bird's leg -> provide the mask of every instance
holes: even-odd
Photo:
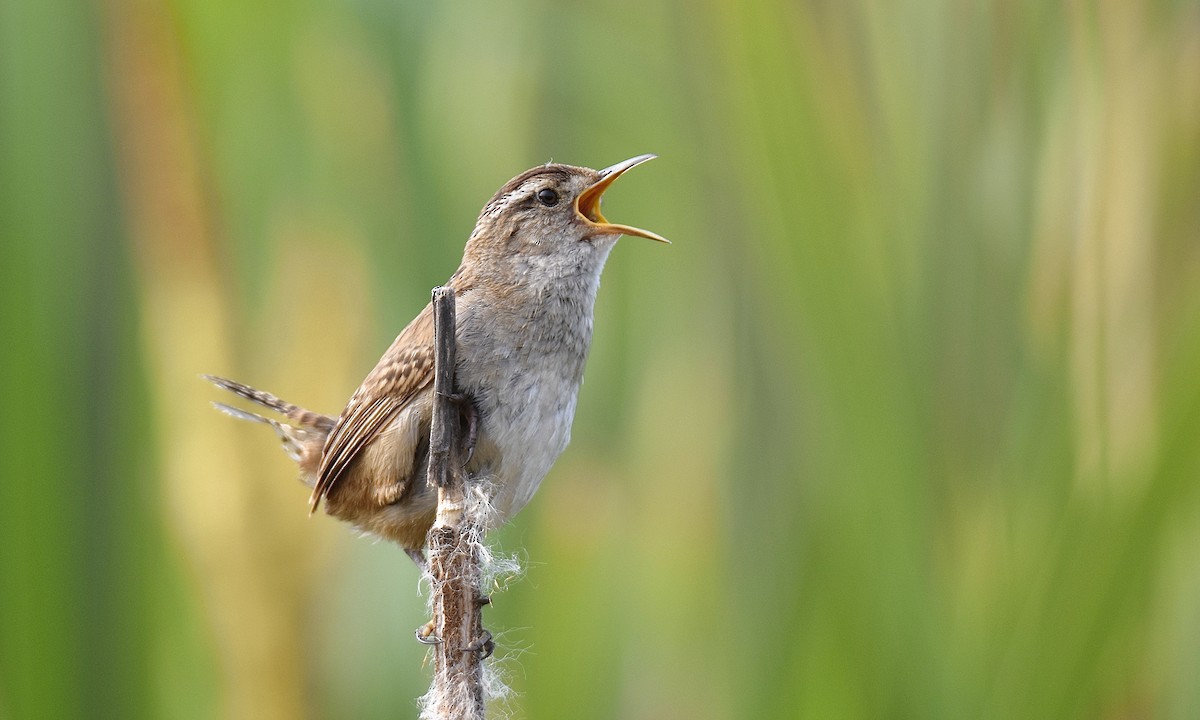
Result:
[[[413,561],[421,572],[424,573],[428,572],[429,568],[423,549],[410,549],[406,548],[404,551]]]
[[[463,466],[468,464],[474,452],[478,439],[478,409],[473,399],[465,393],[453,393],[447,397],[459,408],[461,421],[465,423],[464,451],[465,457]],[[435,620],[431,619],[428,623],[416,629],[415,636],[418,642],[427,645],[440,645],[444,640],[434,635]],[[483,658],[489,657],[495,649],[490,632],[484,630],[484,634],[466,649],[484,652]],[[428,572],[428,564],[422,550],[405,550],[424,572]],[[490,603],[490,599],[485,596],[478,601],[481,606]]]
[[[415,636],[418,642],[428,645],[434,645],[442,643],[441,639],[433,635],[435,627],[434,619],[415,630]],[[423,574],[427,574],[429,570],[428,562],[422,549],[405,548],[404,552],[411,558]]]
[[[415,630],[415,636],[417,640],[423,644],[430,645],[440,644],[441,640],[433,635],[434,627],[434,622],[431,618],[429,622]],[[428,562],[422,549],[405,548],[404,551],[412,560],[417,566],[423,575],[429,572]]]
[[[473,456],[477,444],[479,431],[478,410],[473,398],[464,393],[455,392],[447,397],[458,406],[461,418],[466,425],[465,432],[464,448],[465,458],[463,462],[463,466],[467,465]]]
[[[481,660],[486,659],[493,654],[495,647],[492,634],[486,628],[482,628],[482,636],[472,643],[468,650],[477,649],[482,649],[483,653]],[[491,601],[490,596],[486,595],[479,595],[476,599],[476,603],[481,607],[490,605]]]
[[[463,466],[467,465],[473,456],[478,439],[479,428],[478,417],[478,411],[473,401],[468,400],[464,406],[464,414],[467,426],[465,445],[465,457],[463,461]]]

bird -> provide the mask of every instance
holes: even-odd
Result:
[[[486,529],[496,528],[524,508],[568,442],[593,331],[593,312],[602,270],[620,236],[635,236],[669,244],[668,240],[650,230],[609,222],[601,212],[601,196],[623,173],[657,156],[645,153],[601,170],[555,163],[536,166],[507,181],[484,206],[465,245],[462,262],[446,283],[455,292],[456,391],[472,440],[465,468],[469,478],[485,478],[490,492]],[[301,480],[311,488],[310,515],[323,503],[327,513],[365,532],[397,543],[422,568],[426,536],[437,515],[437,490],[427,483],[434,372],[432,305],[427,305],[399,334],[336,417],[311,411],[249,386],[217,376],[203,376],[225,390],[283,417],[279,420],[218,402],[213,405],[233,417],[270,425],[299,469]]]

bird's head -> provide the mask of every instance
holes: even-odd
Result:
[[[594,266],[597,272],[620,235],[638,236],[664,243],[670,242],[653,232],[630,226],[609,222],[601,213],[601,195],[616,179],[633,167],[655,157],[648,154],[635,157],[602,170],[558,164],[547,164],[527,170],[505,184],[483,208],[466,249],[466,257],[485,264],[519,262],[529,267],[564,270]]]

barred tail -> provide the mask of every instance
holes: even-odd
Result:
[[[223,378],[205,375],[205,379],[246,399],[277,412],[292,420],[296,425],[287,424],[268,417],[217,402],[212,403],[216,409],[235,418],[269,425],[279,437],[288,456],[299,465],[301,481],[311,487],[315,484],[318,469],[325,442],[335,423],[330,417],[309,411],[281,400],[275,396]]]
[[[285,401],[269,393],[218,376],[202,375],[204,379],[245,399],[268,408],[286,417],[302,426],[312,428],[326,434],[332,430],[335,425],[335,419],[322,414],[310,411]],[[244,419],[257,419],[262,422],[273,423],[269,419],[250,413],[246,413],[223,405],[220,409],[228,414]]]

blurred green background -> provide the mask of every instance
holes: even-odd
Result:
[[[596,3],[370,0],[4,0],[0,19],[0,718],[410,718],[430,676],[411,631],[426,618],[415,569],[397,549],[357,537],[325,516],[306,518],[306,493],[270,433],[213,413],[202,371],[232,376],[321,411],[336,412],[388,343],[454,268],[479,208],[508,177],[549,159],[599,168],[645,151],[661,157],[623,178],[606,197],[608,217],[662,232],[674,246],[624,239],[606,269],[573,442],[529,508],[495,539],[529,566],[486,612],[514,698],[507,707],[518,718],[1198,718],[1200,707],[1200,4],[1194,1],[634,2]]]

